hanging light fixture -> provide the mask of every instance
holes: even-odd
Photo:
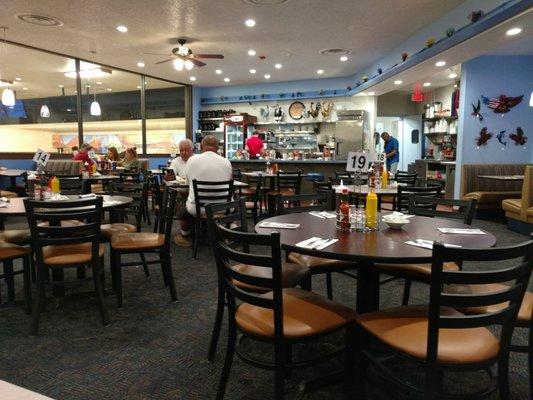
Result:
[[[2,91],[1,101],[4,106],[12,107],[15,106],[16,100],[15,92],[11,89],[11,88],[7,87]],[[3,31],[4,49],[4,59],[7,59],[7,55],[6,34],[6,27],[0,27]]]
[[[184,63],[184,65],[187,70],[191,70],[194,66],[193,62],[190,60],[186,60]]]
[[[176,58],[173,62],[173,64],[174,68],[178,71],[182,71],[184,67],[185,63],[182,58]]]
[[[100,116],[101,114],[101,109],[100,105],[96,100],[96,94],[94,94],[94,99],[90,107],[90,114],[93,116]]]
[[[51,114],[49,108],[46,104],[43,104],[41,107],[40,112],[40,116],[43,118],[49,118]]]

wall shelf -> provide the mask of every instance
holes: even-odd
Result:
[[[293,121],[295,122],[286,121],[274,122],[276,121],[271,122],[267,121],[263,121],[261,122],[256,122],[255,125],[306,125],[322,123],[336,123],[336,121],[311,121],[307,122],[303,121]]]

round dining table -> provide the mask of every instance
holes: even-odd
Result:
[[[400,229],[391,229],[383,221],[379,221],[379,229],[375,231],[359,232],[343,232],[336,229],[336,220],[319,218],[307,213],[295,213],[265,219],[256,225],[255,229],[257,233],[266,234],[276,231],[280,233],[281,246],[285,251],[332,259],[344,260],[356,262],[358,270],[357,301],[356,310],[360,313],[379,310],[379,273],[373,266],[377,263],[395,263],[399,264],[410,263],[432,263],[432,250],[407,244],[407,241],[422,239],[469,248],[490,248],[496,244],[496,238],[489,231],[479,235],[467,234],[443,234],[436,228],[472,228],[458,220],[417,216],[411,217],[409,222]],[[312,237],[339,239],[335,243],[321,250],[300,247],[295,244]],[[269,222],[299,224],[297,229],[277,229],[260,227],[263,222]]]

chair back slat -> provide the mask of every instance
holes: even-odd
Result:
[[[316,194],[294,195],[286,196],[279,194],[276,197],[276,209],[277,215],[281,215],[295,213],[314,211],[322,211],[331,210],[332,206],[332,198],[325,193],[318,193]]]
[[[415,194],[421,197],[438,197],[442,190],[442,186],[434,186],[422,187],[408,186],[398,185],[398,191],[396,207],[396,211],[403,211],[408,210],[409,202],[409,194]]]
[[[414,186],[416,182],[417,178],[417,173],[412,173],[404,171],[397,171],[394,177],[395,181],[399,183],[405,184],[409,186]]]
[[[120,172],[119,174],[119,178],[120,182],[139,183],[141,182],[141,172],[137,171],[135,172]]]
[[[415,193],[410,193],[408,207],[409,214],[432,217],[456,219],[460,219],[466,224],[471,225],[475,211],[477,200],[473,199],[464,200],[446,199],[435,197],[420,196]],[[436,207],[441,206],[451,208],[450,211],[440,210]]]

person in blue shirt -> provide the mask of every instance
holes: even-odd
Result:
[[[393,137],[387,132],[382,132],[381,137],[384,141],[384,151],[386,154],[386,160],[387,170],[394,174],[396,173],[399,161],[399,143],[397,139]]]

